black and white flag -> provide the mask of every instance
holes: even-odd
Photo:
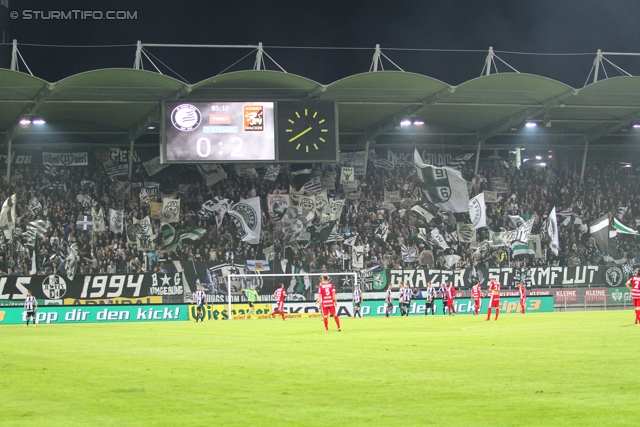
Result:
[[[429,202],[427,202],[422,204],[416,205],[411,208],[410,211],[413,215],[419,218],[424,219],[428,224],[435,216],[439,210],[435,205]]]
[[[39,200],[34,196],[31,200],[28,208],[31,213],[35,216],[42,208],[42,206]]]
[[[414,263],[419,261],[419,254],[416,247],[413,247],[409,248],[405,245],[401,245],[401,249],[402,257],[403,261],[407,263]]]
[[[261,233],[261,224],[262,222],[261,209],[259,197],[255,197],[240,201],[229,208],[228,213],[232,218],[236,226],[242,233],[241,240],[251,244],[259,244]]]
[[[161,157],[157,156],[146,162],[143,162],[143,166],[147,172],[149,176],[152,176],[158,173],[169,166],[171,165],[167,164],[161,164],[160,162],[160,158]]]
[[[479,194],[475,197],[470,200],[468,205],[469,215],[474,228],[477,229],[487,226],[486,219],[486,211],[485,196],[484,192]]]
[[[54,176],[59,176],[59,171],[57,167],[50,164],[45,164],[45,168],[44,173],[50,176],[56,177]]]
[[[351,237],[347,239],[344,240],[343,244],[345,245],[354,246],[356,242],[358,235],[359,234],[356,234]]]
[[[50,227],[50,225],[47,221],[41,220],[38,220],[30,222],[27,225],[27,230],[33,230],[36,235],[40,237],[44,237]]]
[[[264,180],[267,181],[276,181],[277,178],[280,172],[280,165],[272,165],[267,168],[264,176]]]
[[[171,214],[171,218],[165,218],[165,222],[171,223],[178,222],[180,218],[180,209],[181,211],[180,203],[180,199],[176,199],[167,197],[163,197],[163,210]]]
[[[218,197],[214,197],[214,199],[204,202],[199,213],[200,217],[205,220],[211,217],[215,217],[217,226],[220,227],[224,217],[230,207],[230,203],[229,199]]]
[[[148,195],[147,191],[144,187],[142,188],[141,188],[139,196],[141,203],[147,205],[150,203],[150,199]]]
[[[97,210],[96,207],[92,207],[91,211],[92,221],[93,221],[92,230],[95,232],[101,232],[106,231],[106,225],[104,215],[104,211],[102,207],[100,207]]]
[[[355,269],[362,269],[364,266],[364,246],[353,246],[352,249],[352,268]]]
[[[227,179],[227,173],[223,170],[221,165],[198,164],[198,171],[207,184],[207,187],[210,187],[215,184],[223,180]]]
[[[107,174],[112,181],[115,181],[115,178],[119,176],[124,176],[128,175],[128,163],[120,163],[113,161],[106,161],[108,162],[103,162],[103,166]]]
[[[314,178],[313,178],[302,186],[302,190],[307,191],[305,192],[311,193],[318,192],[322,190],[321,178],[320,177],[316,177]]]
[[[346,182],[350,182],[355,181],[355,174],[354,167],[342,167],[341,170],[340,184],[344,184]]]
[[[123,234],[123,221],[124,219],[123,214],[123,210],[116,210],[109,208],[109,230],[114,233],[119,234]]]
[[[470,153],[462,155],[461,155],[454,158],[447,162],[447,166],[459,170],[473,157],[475,153]]]
[[[440,248],[444,249],[448,249],[449,247],[445,239],[436,227],[431,232],[431,238]]]
[[[557,256],[559,252],[559,236],[557,220],[556,213],[556,208],[554,207],[551,212],[548,219],[547,224],[547,234],[550,240],[549,246],[553,253]],[[528,235],[526,240],[521,240],[527,243],[528,239]]]
[[[85,216],[81,215],[77,217],[76,225],[75,228],[79,230],[87,231],[92,230],[92,224],[93,226],[92,217],[90,216]]]
[[[468,212],[469,197],[467,183],[458,170],[446,167],[439,168],[434,166],[428,165],[423,162],[417,149],[414,152],[414,162],[419,180],[423,183],[425,193],[429,201],[441,209],[452,212]]]

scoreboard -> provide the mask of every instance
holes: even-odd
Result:
[[[293,162],[338,162],[338,131],[336,102],[330,101],[310,101],[201,102],[181,101],[164,101],[162,105],[161,138],[161,163],[184,163]]]

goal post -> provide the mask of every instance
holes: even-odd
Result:
[[[227,300],[229,320],[233,319],[233,311],[232,307],[233,299],[233,288],[232,283],[240,281],[240,286],[237,290],[239,296],[237,302],[241,302],[242,298],[241,295],[244,288],[244,283],[253,284],[260,284],[262,288],[266,281],[271,284],[271,288],[276,289],[274,284],[280,278],[285,278],[289,279],[296,278],[304,281],[309,280],[308,297],[299,302],[309,302],[315,300],[314,296],[317,291],[322,276],[328,276],[330,282],[337,286],[337,293],[348,289],[341,289],[339,284],[347,284],[342,286],[342,288],[348,287],[350,293],[358,283],[358,273],[353,271],[347,272],[344,271],[340,272],[312,273],[267,273],[257,272],[249,274],[247,273],[231,273],[227,274]],[[266,293],[258,293],[262,296],[271,296],[273,291]],[[263,302],[271,305],[271,300]]]

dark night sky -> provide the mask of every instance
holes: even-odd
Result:
[[[431,76],[452,84],[459,84],[480,75],[486,53],[446,53],[393,51],[386,48],[486,50],[489,46],[506,51],[558,53],[593,53],[589,56],[528,56],[505,54],[498,55],[520,71],[547,76],[581,88],[588,75],[596,50],[640,52],[640,1],[614,0],[551,1],[547,0],[479,1],[465,0],[411,1],[344,0],[340,1],[254,1],[240,0],[218,1],[46,1],[9,1],[9,10],[21,13],[26,9],[47,11],[58,10],[122,10],[137,11],[137,20],[114,21],[76,20],[25,20],[20,17],[11,21],[10,37],[22,43],[86,45],[135,44],[136,40],[152,43],[233,44],[256,44],[261,41],[265,46],[331,47],[364,47],[370,50],[295,50],[267,48],[266,52],[288,71],[326,84],[349,75],[368,71],[375,44],[380,43],[384,53],[405,70]],[[72,74],[98,68],[133,66],[135,47],[92,49],[70,49],[21,46],[20,50],[34,74],[49,81],[56,81]],[[172,49],[150,48],[149,51],[192,83],[217,74],[249,52],[236,49]],[[612,61],[633,74],[640,74],[640,58],[610,57]],[[254,59],[252,55],[231,70],[250,69]],[[267,68],[275,70],[275,65],[267,62]],[[508,69],[503,65],[498,65],[502,72]],[[384,69],[393,69],[388,62]]]

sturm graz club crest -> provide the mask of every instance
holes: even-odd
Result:
[[[613,266],[606,270],[605,275],[605,280],[609,286],[616,287],[623,283],[623,274],[622,270],[618,267]]]
[[[252,207],[247,204],[243,203],[237,203],[232,209],[236,212],[240,214],[247,225],[253,231],[256,227],[258,218],[256,211]],[[240,223],[236,221],[236,219],[232,217],[236,226],[240,228],[242,227]]]
[[[190,104],[181,104],[174,108],[171,114],[171,121],[174,127],[179,130],[185,132],[189,132],[195,130],[200,125],[202,117],[200,111],[194,106]]]
[[[48,299],[59,299],[63,297],[66,293],[67,287],[65,280],[60,276],[54,274],[48,276],[43,280],[42,287],[43,292]]]

